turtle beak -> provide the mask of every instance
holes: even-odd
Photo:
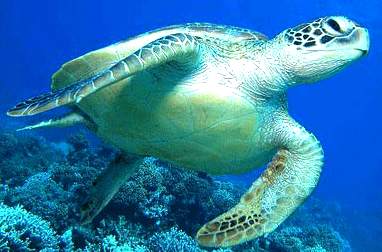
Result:
[[[369,33],[367,29],[362,27],[355,27],[356,30],[354,34],[354,49],[359,50],[362,54],[362,56],[364,56],[368,54],[370,45]]]

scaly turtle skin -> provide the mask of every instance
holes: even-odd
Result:
[[[122,158],[115,161],[94,183],[91,194],[82,207],[83,222],[90,222],[109,201],[123,183],[137,168],[143,156],[154,156],[188,169],[208,172],[212,174],[238,174],[259,167],[272,160],[263,174],[257,179],[235,207],[206,224],[197,232],[196,239],[203,246],[220,247],[235,245],[271,232],[281,223],[302,203],[315,187],[318,181],[323,163],[323,151],[317,139],[289,116],[287,109],[286,92],[288,88],[304,82],[314,82],[332,75],[367,53],[369,46],[369,37],[366,29],[344,17],[333,16],[320,19],[286,30],[270,41],[260,33],[234,27],[209,24],[190,24],[159,29],[87,54],[65,64],[53,77],[52,92],[23,102],[7,112],[10,116],[32,115],[64,105],[71,105],[74,111],[66,116],[23,128],[28,129],[55,126],[66,126],[78,123],[84,123],[99,136],[130,155],[130,159]]]

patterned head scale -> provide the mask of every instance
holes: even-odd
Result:
[[[328,44],[335,40],[340,41],[339,37],[340,38],[347,38],[358,26],[358,24],[347,19],[348,18],[337,16],[339,17],[331,17],[321,18],[309,23],[302,24],[295,27],[287,30],[285,34],[287,41],[301,49],[306,48]]]

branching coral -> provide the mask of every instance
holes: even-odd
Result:
[[[48,252],[48,249],[58,249],[58,240],[55,233],[50,227],[49,223],[43,220],[39,217],[29,213],[21,207],[9,207],[3,204],[0,204],[0,247],[1,251],[40,251],[44,249]]]
[[[17,187],[7,193],[5,198],[5,202],[10,205],[14,205],[21,204],[29,211],[37,215],[42,216],[47,220],[52,223],[55,228],[60,230],[70,224],[70,215],[73,215],[72,209],[73,209],[70,199],[71,195],[55,182],[51,178],[50,172],[43,172],[29,177],[23,186]]]
[[[152,251],[158,252],[162,251],[173,252],[183,251],[184,252],[198,252],[202,251],[198,247],[196,243],[193,239],[183,232],[175,228],[171,228],[170,230],[156,234],[150,238],[149,244]]]
[[[122,215],[118,220],[107,219],[101,221],[96,229],[94,230],[82,227],[75,227],[65,232],[61,237],[61,246],[64,251],[108,251],[112,252],[117,251],[123,251],[145,252],[149,252],[145,239],[146,235],[145,230],[140,225],[128,223]]]

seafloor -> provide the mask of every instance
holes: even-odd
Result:
[[[193,239],[193,235],[204,223],[233,206],[245,189],[231,183],[220,181],[203,173],[188,172],[176,168],[152,158],[148,158],[135,175],[126,183],[100,215],[88,226],[79,226],[79,206],[86,196],[92,181],[107,165],[118,152],[109,147],[93,145],[82,135],[73,135],[64,142],[54,143],[30,134],[17,134],[11,131],[0,130],[0,173],[1,177],[0,192],[0,251],[170,251],[213,251],[210,249],[200,248]],[[321,201],[312,197],[299,210],[275,231],[269,235],[241,245],[217,251],[352,251],[350,239],[354,234],[348,226],[340,205]]]

